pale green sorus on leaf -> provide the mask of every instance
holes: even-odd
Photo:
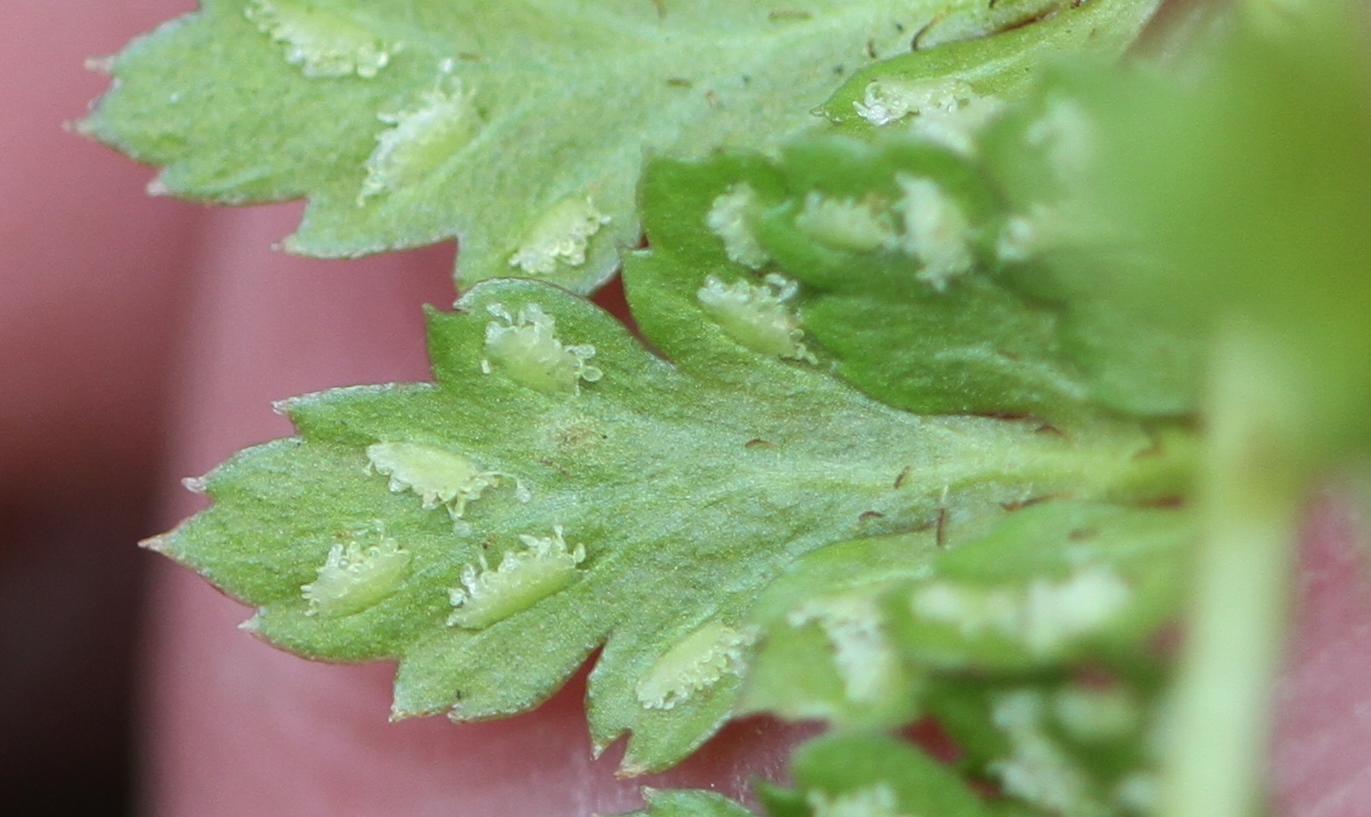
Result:
[[[112,65],[117,84],[81,127],[137,159],[163,167],[158,186],[178,195],[228,204],[307,198],[310,205],[286,248],[309,256],[350,257],[459,238],[461,282],[511,275],[537,277],[586,293],[610,275],[619,247],[636,243],[639,232],[633,192],[644,153],[701,154],[720,145],[763,148],[818,122],[810,113],[843,79],[883,58],[909,51],[914,33],[924,31],[919,47],[985,34],[1054,5],[1044,0],[999,3],[989,10],[981,0],[814,0],[796,14],[757,0],[694,2],[522,0],[496,4],[469,0],[312,0],[205,0],[201,9],[135,41]],[[1151,9],[1143,0],[1114,0],[1121,3]]]

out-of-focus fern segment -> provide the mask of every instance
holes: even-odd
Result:
[[[742,709],[774,712],[794,719],[820,717],[844,726],[888,728],[905,725],[924,715],[960,678],[993,676],[1004,683],[1053,675],[1067,676],[1088,665],[1096,674],[1149,677],[1157,671],[1147,645],[1175,619],[1181,597],[1181,557],[1195,535],[1190,516],[1173,510],[1123,508],[1109,505],[1055,501],[1018,509],[983,535],[970,537],[955,548],[937,548],[931,532],[859,539],[830,546],[800,559],[767,589],[750,616],[767,636],[756,658]],[[792,678],[794,665],[808,668],[803,680]]]
[[[1335,469],[1366,474],[1371,453],[1371,246],[1371,55],[1365,4],[1357,2],[1254,2],[1241,4],[1242,16],[1229,37],[1190,67],[1186,83],[1154,77],[1076,77],[1076,93],[1093,108],[1101,137],[1099,172],[1087,198],[1098,212],[1129,228],[1124,238],[1150,263],[1129,276],[1120,265],[1100,264],[1092,272],[1117,282],[1139,314],[1169,315],[1208,339],[1207,382],[1201,406],[1206,431],[1199,482],[1203,544],[1196,554],[1189,627],[1176,688],[1164,791],[1166,813],[1175,817],[1239,817],[1259,811],[1269,772],[1262,750],[1270,730],[1270,693],[1282,660],[1300,519],[1309,493]]]
[[[1036,786],[1032,803],[1016,797],[986,796],[986,780],[969,781],[953,766],[935,760],[909,743],[892,737],[869,734],[830,735],[799,748],[792,760],[793,787],[786,788],[760,783],[757,792],[766,817],[913,817],[920,814],[948,817],[1093,817],[1152,814],[1156,785],[1140,776],[1123,777],[1108,793],[1117,802],[1096,799],[1084,766],[1105,767],[1118,759],[1119,746],[1139,743],[1140,730],[1157,727],[1143,722],[1137,703],[1125,692],[1107,691],[1043,690],[1041,683],[1017,689],[985,690],[972,683],[967,698],[980,697],[981,717],[993,718],[1002,730],[992,741],[1004,758],[992,764],[1006,780],[1005,790],[1013,795],[1024,783]],[[714,793],[702,791],[647,792],[648,808],[632,817],[748,817],[752,812]],[[966,752],[966,759],[980,755],[979,747]]]
[[[135,158],[163,168],[154,187],[182,196],[230,204],[308,198],[304,219],[285,247],[307,255],[343,258],[460,238],[460,280],[467,284],[502,275],[539,278],[585,293],[609,276],[619,248],[639,240],[633,192],[643,154],[702,155],[719,146],[764,148],[821,121],[810,114],[847,77],[893,55],[1015,28],[953,58],[954,68],[977,67],[972,84],[1020,83],[1030,65],[1054,48],[1119,51],[1156,6],[1155,0],[1092,0],[1080,9],[1064,10],[1064,0],[914,0],[815,0],[790,8],[759,0],[600,0],[591,4],[566,0],[391,0],[204,0],[201,9],[138,39],[111,64],[116,83],[81,128]]]
[[[1104,161],[1091,188],[1091,205],[1130,229],[1129,239],[1155,259],[1146,276],[1127,276],[1110,269],[1141,309],[1171,314],[1215,334],[1240,326],[1267,346],[1264,363],[1287,382],[1269,400],[1284,403],[1290,424],[1282,434],[1296,439],[1313,470],[1371,453],[1371,313],[1371,146],[1371,50],[1367,42],[1364,7],[1359,3],[1251,2],[1238,33],[1196,67],[1201,80],[1183,88],[1157,76],[1133,76],[1126,80],[1075,76],[1073,86],[1097,111]]]
[[[700,190],[719,214],[716,250],[759,275],[786,273],[802,283],[787,294],[812,341],[806,351],[872,395],[906,404],[967,394],[911,386],[929,364],[867,371],[860,359],[874,343],[848,348],[824,338],[823,310],[867,286],[878,292],[849,330],[893,338],[881,314],[962,296],[972,304],[957,314],[988,316],[980,288],[1039,318],[1039,343],[1013,353],[1053,374],[1054,388],[1024,388],[1030,366],[1004,389],[1024,410],[1067,417],[1074,401],[1155,420],[1198,413],[1206,428],[1191,511],[1054,501],[1034,504],[947,550],[931,547],[928,532],[855,539],[804,555],[768,587],[750,616],[762,633],[741,708],[828,720],[845,733],[800,750],[793,789],[758,787],[769,817],[944,814],[1241,816],[1263,813],[1270,692],[1284,637],[1297,521],[1314,481],[1340,465],[1365,471],[1371,438],[1371,330],[1371,72],[1364,3],[1252,3],[1201,53],[1172,62],[1184,77],[1073,66],[1052,74],[1026,102],[1006,107],[963,130],[918,128],[964,158],[935,170],[898,138],[885,143],[796,142],[781,159],[733,163],[733,185]],[[866,736],[923,717],[934,719],[956,750],[945,761],[990,796],[964,807],[931,808],[900,791],[919,772],[894,766],[901,754],[927,764],[908,743]],[[958,209],[940,222],[961,239],[952,253],[900,252],[917,225],[901,216],[918,170]],[[1183,615],[1187,638],[1172,668],[1167,623]],[[948,257],[960,261],[954,276],[937,274]],[[973,112],[980,98],[968,92],[958,109]],[[785,676],[796,665],[810,668],[802,680]]]

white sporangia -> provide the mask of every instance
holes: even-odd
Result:
[[[396,493],[410,491],[418,495],[424,509],[446,508],[454,523],[460,520],[469,502],[479,499],[484,491],[508,477],[497,472],[482,469],[471,458],[449,449],[409,442],[381,442],[367,447],[366,453],[372,470],[389,478],[389,489]],[[515,481],[520,501],[528,501],[527,492]]]
[[[756,209],[757,197],[754,189],[745,182],[733,186],[714,200],[706,217],[706,226],[723,241],[726,254],[733,261],[753,269],[760,269],[771,259],[758,242],[747,223],[748,215]]]
[[[1115,619],[1133,597],[1127,582],[1115,571],[1106,565],[1095,565],[1076,570],[1064,580],[1035,579],[1028,587],[1024,610],[1023,639],[1029,650],[1042,654],[1053,650],[1066,641],[1097,632]]]
[[[636,684],[635,692],[640,703],[647,709],[670,710],[699,692],[716,684],[727,675],[741,675],[745,666],[746,652],[757,638],[753,631],[736,629],[712,619],[669,648]]]
[[[902,119],[912,114],[919,115],[938,111],[951,113],[977,97],[972,87],[964,81],[955,79],[927,81],[874,80],[865,87],[862,101],[854,102],[854,108],[858,115],[872,125],[883,126]]]
[[[387,66],[399,46],[388,44],[362,26],[342,16],[321,11],[286,0],[249,0],[242,13],[260,32],[285,47],[285,55],[288,63],[299,67],[306,77],[343,77],[353,75],[371,79]]]
[[[557,335],[555,319],[534,302],[520,307],[516,316],[511,314],[505,306],[499,303],[488,305],[487,310],[495,319],[486,325],[484,349],[485,356],[480,365],[483,373],[491,374],[497,367],[516,383],[540,392],[579,394],[581,382],[593,383],[601,379],[603,371],[587,363],[597,352],[591,344],[564,345]]]
[[[477,564],[466,564],[461,573],[461,587],[449,590],[449,600],[454,609],[446,624],[467,629],[482,629],[532,607],[539,601],[569,586],[577,577],[578,567],[586,557],[584,546],[568,547],[562,526],[554,526],[552,537],[519,536],[521,545],[504,553],[497,567],[492,568],[483,554]]]
[[[1129,602],[1132,592],[1125,580],[1107,565],[1084,566],[1062,580],[1037,578],[1024,587],[979,587],[962,585],[948,581],[932,581],[921,586],[911,595],[910,610],[924,620],[955,626],[963,636],[973,637],[986,633],[995,634],[1020,644],[1033,655],[1050,655],[1072,641],[1099,631],[1113,621]]]
[[[1122,739],[1136,732],[1142,727],[1144,715],[1139,701],[1126,687],[1119,685],[1102,689],[1095,689],[1073,684],[1058,689],[1052,696],[1052,710],[1056,721],[1071,739],[1084,743],[1099,742]]]
[[[330,618],[351,615],[374,606],[394,593],[408,573],[412,554],[399,548],[395,540],[388,537],[381,537],[376,545],[366,546],[356,540],[334,545],[330,550],[314,581],[301,587],[302,597],[308,602],[307,615]]]
[[[788,304],[799,291],[796,283],[776,274],[768,274],[759,285],[741,279],[729,284],[712,275],[707,277],[704,284],[697,292],[697,298],[704,312],[734,340],[752,351],[788,359],[816,362],[815,358],[802,341],[804,334],[797,317]]]
[[[997,779],[1005,793],[1022,799],[1052,814],[1062,817],[1105,817],[1110,811],[1091,794],[1089,777],[1044,729],[1045,702],[1040,690],[1020,689],[998,696],[992,705],[992,723],[1009,741],[1011,754],[987,764],[987,770]]]
[[[856,703],[880,701],[899,692],[894,688],[898,681],[898,660],[884,633],[881,614],[874,600],[863,596],[841,596],[809,601],[788,615],[787,622],[794,628],[817,622],[834,649],[834,665],[843,683],[845,697]]]
[[[995,251],[998,259],[1008,263],[1022,262],[1052,251],[1081,245],[1082,241],[1100,241],[1105,237],[1127,241],[1126,232],[1090,208],[1080,198],[1068,197],[1049,204],[1037,202],[1030,205],[1027,212],[1013,215],[1005,221],[997,238]]]
[[[900,174],[895,178],[904,196],[893,207],[903,215],[903,231],[900,248],[921,263],[915,277],[937,291],[945,291],[950,280],[971,270],[974,264],[971,242],[971,225],[960,204],[931,179]]]
[[[533,224],[518,248],[508,259],[509,265],[528,275],[545,275],[553,273],[562,265],[577,267],[585,265],[589,240],[612,219],[598,210],[589,196],[568,198],[554,205]]]
[[[1095,124],[1082,104],[1069,98],[1056,97],[1049,101],[1046,112],[1026,128],[1024,137],[1027,145],[1044,151],[1050,165],[1060,180],[1067,183],[1077,182],[1088,173],[1094,162],[1098,142]]]
[[[1007,219],[1001,229],[996,242],[996,256],[1001,262],[1016,263],[1027,261],[1036,255],[1042,242],[1041,218],[1048,211],[1043,205],[1035,204],[1029,214],[1016,214]]]
[[[376,136],[377,144],[365,162],[366,176],[357,197],[357,205],[362,206],[372,197],[395,192],[402,187],[418,183],[434,175],[440,165],[452,158],[469,142],[480,124],[469,93],[462,88],[460,82],[441,71],[438,86],[425,93],[416,107],[398,112],[378,114],[378,119],[389,126]]]
[[[951,109],[936,107],[925,110],[908,122],[913,135],[965,156],[973,156],[976,151],[976,138],[980,131],[1006,107],[1001,99],[993,96],[974,96],[958,107]]]
[[[898,239],[891,215],[874,200],[859,201],[854,199],[828,197],[817,191],[806,193],[801,212],[794,218],[797,228],[819,241],[837,247],[859,252],[868,252],[893,245]]]

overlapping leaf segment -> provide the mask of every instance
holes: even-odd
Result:
[[[791,10],[763,0],[601,0],[591,3],[562,0],[204,0],[202,8],[137,41],[111,64],[117,83],[82,127],[135,158],[164,167],[156,186],[176,194],[230,204],[308,198],[310,207],[286,247],[311,256],[348,257],[460,238],[463,282],[510,275],[536,277],[586,293],[611,274],[619,246],[635,244],[640,231],[632,197],[644,153],[693,154],[725,145],[754,148],[771,146],[815,121],[811,113],[841,80],[882,58],[907,51],[916,33],[919,47],[979,36],[1040,15],[1060,0],[1007,0],[987,6],[979,0],[814,0]],[[1150,0],[1127,0],[1113,16],[1135,18],[1156,4]],[[1089,47],[1115,47],[1103,36]]]
[[[1254,4],[1182,83],[1134,74],[1078,75],[1051,81],[1038,101],[996,120],[971,144],[1009,208],[987,218],[964,182],[940,185],[957,203],[965,246],[937,258],[989,257],[994,281],[1034,303],[1058,305],[1047,358],[1062,352],[1091,400],[1140,417],[1182,413],[1196,403],[1195,353],[1209,344],[1204,410],[1208,432],[1201,466],[1203,534],[1189,578],[1194,612],[1180,681],[1167,691],[1167,728],[1158,731],[1156,701],[1163,677],[1138,648],[1166,615],[1170,570],[1163,555],[1187,539],[1171,513],[1051,502],[1020,510],[985,536],[917,563],[915,538],[864,539],[809,553],[767,589],[752,614],[769,636],[754,660],[743,706],[829,720],[865,731],[906,721],[917,707],[935,716],[961,749],[952,764],[1011,797],[980,800],[905,743],[854,732],[815,742],[796,754],[793,790],[758,791],[769,815],[1049,814],[1053,815],[1155,814],[1161,792],[1148,755],[1166,747],[1165,814],[1258,814],[1266,780],[1260,745],[1280,645],[1295,523],[1312,481],[1331,467],[1366,467],[1366,325],[1368,245],[1363,223],[1371,205],[1371,96],[1363,8],[1358,4],[1289,7],[1275,20],[1268,5]],[[788,167],[764,164],[734,176],[750,185],[742,218],[757,246],[734,243],[738,259],[792,258],[785,243],[802,232],[831,249],[895,252],[902,198],[920,177],[938,178],[926,163],[902,165],[907,183],[898,186],[799,184]],[[1130,629],[1096,628],[1089,651],[1062,660],[1059,641],[1032,636],[1039,614],[1072,631],[1049,598],[1070,585],[1096,614],[1125,603],[1091,562],[1131,577]],[[822,301],[868,284],[864,276],[823,278],[822,264],[787,263],[808,290],[791,298],[803,315],[820,314]],[[705,792],[649,797],[648,815],[737,815],[737,807]],[[1067,179],[1094,140],[1104,173],[1082,189],[1043,183]],[[855,383],[899,397],[898,376],[869,379],[842,361]],[[1093,131],[1100,139],[1057,141],[1058,157],[1042,135]],[[783,676],[793,666],[826,667],[800,684]],[[1047,162],[1021,161],[1028,151],[1045,147]],[[935,283],[931,258],[919,258],[924,280]],[[892,141],[883,154],[890,161],[907,148]],[[794,158],[835,145],[792,148]],[[872,310],[894,308],[872,297]]]
[[[769,817],[896,817],[931,814],[959,817],[1033,817],[1062,814],[1149,814],[1152,794],[1140,777],[1124,785],[1124,796],[1132,799],[1132,806],[1116,807],[1072,798],[1079,794],[1064,786],[1051,792],[1054,801],[1035,808],[1020,800],[996,798],[992,801],[973,791],[955,771],[901,740],[872,734],[839,734],[816,739],[796,752],[792,762],[793,789],[759,785],[759,796]],[[995,718],[1018,731],[1016,750],[1033,755],[1011,773],[1021,780],[1067,781],[1077,759],[1110,753],[1109,744],[1135,731],[1137,711],[1124,699],[1091,699],[1088,732],[1078,733],[1072,759],[1054,753],[1073,739],[1062,739],[1059,723],[1070,722],[1085,711],[1074,708],[1085,701],[1021,692],[999,694]],[[752,813],[734,802],[709,791],[645,791],[648,807],[638,817],[748,817]]]
[[[961,745],[960,770],[973,780],[992,783],[1028,813],[1084,815],[1146,812],[1156,793],[1156,700],[1164,678],[1153,643],[1177,611],[1180,557],[1194,533],[1184,512],[1141,506],[1187,487],[1176,461],[1185,459],[1189,436],[1177,422],[1194,403],[1191,338],[1163,322],[1141,322],[1135,302],[1084,276],[1080,257],[1125,245],[1075,218],[1080,152],[1094,142],[1091,113],[1055,81],[1027,100],[998,109],[984,121],[952,116],[948,130],[932,130],[933,123],[873,138],[819,137],[792,142],[777,160],[743,156],[650,165],[643,192],[651,248],[626,260],[625,282],[643,328],[717,333],[795,370],[825,370],[902,411],[1008,414],[1078,451],[1144,431],[1150,442],[1130,455],[1128,489],[1109,489],[1113,503],[1083,502],[1091,493],[1046,491],[973,517],[938,514],[927,528],[850,539],[801,556],[767,587],[746,620],[760,634],[737,710],[826,719],[849,730],[883,730],[934,715]],[[848,736],[817,744],[797,756],[797,791],[763,790],[768,814],[984,814],[988,806],[956,776],[896,740]],[[728,813],[733,807],[706,795],[672,794],[652,799],[649,814]],[[1091,324],[1130,320],[1129,344],[1112,343]],[[1143,366],[1135,345],[1185,352]],[[958,111],[997,102],[972,97]]]

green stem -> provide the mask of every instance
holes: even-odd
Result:
[[[1196,558],[1190,615],[1174,702],[1174,719],[1164,766],[1164,816],[1169,817],[1250,817],[1261,809],[1271,706],[1270,695],[1286,634],[1297,527],[1306,487],[1301,451],[1300,399],[1276,356],[1250,331],[1235,328],[1224,336],[1218,346],[1206,417],[1210,424],[1199,489],[1205,535]]]

